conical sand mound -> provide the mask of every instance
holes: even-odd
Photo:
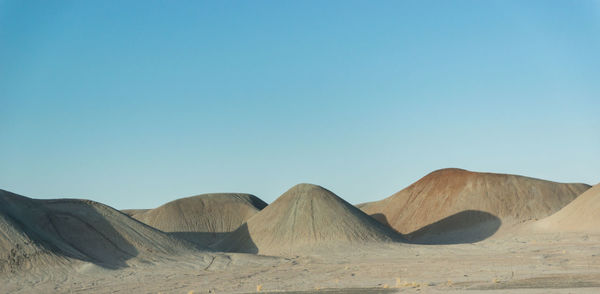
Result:
[[[458,236],[459,239],[466,238],[467,242],[477,241],[494,233],[501,225],[520,223],[526,220],[543,218],[557,211],[566,205],[591,186],[583,184],[563,184],[515,175],[471,172],[459,169],[443,169],[431,173],[399,192],[383,200],[359,205],[361,209],[381,222],[390,226],[410,239],[416,239],[429,235],[442,235],[448,232],[474,228],[478,236]],[[461,241],[452,239],[451,243]],[[434,244],[437,240],[431,240]]]
[[[546,218],[535,223],[534,226],[543,230],[561,232],[581,232],[600,233],[600,184],[597,184],[582,194],[569,204],[554,214]]]
[[[146,258],[150,260],[155,256],[162,254],[169,255],[194,250],[192,245],[173,238],[159,231],[133,220],[122,213],[102,204],[87,200],[62,199],[52,200],[36,200],[0,190],[0,267],[4,270],[30,266],[30,263],[36,260],[43,265],[57,265],[71,259],[87,261],[109,268],[127,267],[126,261],[135,258]]]
[[[214,194],[206,194],[174,200],[157,208],[145,211],[141,210],[130,211],[133,217],[144,223],[161,230],[204,246],[211,244],[219,240],[228,233],[233,231],[248,219],[266,206],[268,205],[256,196],[248,194],[218,193]]]
[[[331,246],[373,242],[390,241],[398,239],[397,234],[331,192],[319,186],[308,184],[300,184],[293,187],[264,209],[251,218],[242,226],[218,244],[219,248],[228,251],[256,253],[271,255],[286,255],[305,250],[309,250],[325,246]]]

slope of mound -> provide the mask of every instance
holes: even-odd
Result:
[[[31,257],[42,256],[40,262],[47,265],[55,265],[69,259],[75,259],[92,262],[107,268],[117,268],[127,266],[126,261],[134,257],[151,260],[157,254],[169,255],[191,251],[194,247],[190,244],[176,239],[130,218],[124,214],[103,204],[87,200],[66,199],[48,200],[37,200],[0,190],[0,263],[4,269],[19,267],[24,263],[31,261]]]
[[[122,209],[121,212],[131,217],[134,217],[135,219],[135,215],[138,215],[146,212],[150,210],[151,209]]]
[[[527,220],[543,218],[557,211],[566,205],[591,186],[583,184],[563,184],[515,175],[472,172],[460,169],[442,169],[431,173],[406,188],[387,198],[380,201],[362,204],[361,209],[381,222],[390,226],[410,239],[415,239],[435,235],[439,240],[430,239],[431,244],[443,240],[443,235],[451,231],[473,230],[484,238],[494,233],[502,225],[519,223]]]
[[[264,201],[253,195],[247,194],[221,193],[206,194],[174,200],[157,208],[142,212],[136,211],[131,216],[146,224],[163,231],[202,245],[209,245],[220,239],[228,233],[237,229],[240,225],[267,205]]]
[[[290,254],[304,250],[317,248],[321,246],[331,246],[360,243],[390,241],[398,239],[398,235],[390,229],[382,225],[333,193],[319,186],[308,184],[300,184],[291,188],[271,204],[251,218],[243,225],[219,243],[217,247],[226,251],[257,253],[271,255]]]
[[[597,184],[582,194],[569,204],[554,214],[535,223],[534,226],[541,229],[549,231],[566,232],[585,232],[596,233],[600,232],[600,184]]]
[[[30,269],[34,263],[51,263],[57,265],[65,264],[67,260],[49,250],[39,245],[26,234],[14,220],[4,213],[0,213],[0,273],[8,271],[15,272],[22,269]]]

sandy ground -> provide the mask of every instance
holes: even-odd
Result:
[[[0,275],[0,293],[48,293],[52,292],[71,293],[241,293],[296,291],[291,293],[449,293],[458,292],[483,293],[598,293],[600,289],[600,235],[572,234],[521,234],[517,237],[513,234],[501,234],[476,244],[439,245],[424,245],[390,244],[315,253],[307,256],[279,257],[264,257],[247,254],[217,254],[209,259],[204,255],[192,255],[178,256],[150,263],[132,263],[126,268],[114,270],[105,269],[89,263],[76,262],[68,267],[42,268],[14,273],[7,273]]]

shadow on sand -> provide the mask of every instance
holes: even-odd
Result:
[[[229,252],[247,253],[258,254],[258,249],[252,238],[250,234],[246,222],[240,226],[240,227],[223,238],[223,239],[211,246],[212,249],[220,251]]]
[[[474,210],[465,210],[430,224],[408,234],[403,234],[405,242],[413,244],[428,244],[433,245],[473,243],[485,240],[497,232],[502,222],[498,217],[487,212]],[[372,217],[384,224],[390,226],[384,214],[373,214]]]
[[[167,234],[176,238],[183,239],[187,241],[191,242],[199,246],[200,249],[205,249],[217,243],[227,237],[232,232],[168,232]]]

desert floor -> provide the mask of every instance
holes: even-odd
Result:
[[[600,235],[572,234],[515,234],[505,233],[474,244],[436,245],[390,244],[348,248],[328,249],[308,255],[287,257],[266,257],[247,254],[215,254],[209,258],[204,254],[171,257],[149,262],[132,262],[124,269],[110,270],[89,263],[79,262],[56,268],[34,269],[0,276],[0,282],[3,292],[27,293],[48,293],[52,292],[75,293],[236,293],[275,292],[298,293],[429,293],[436,292],[449,293],[458,292],[481,293],[598,293],[600,289]]]

